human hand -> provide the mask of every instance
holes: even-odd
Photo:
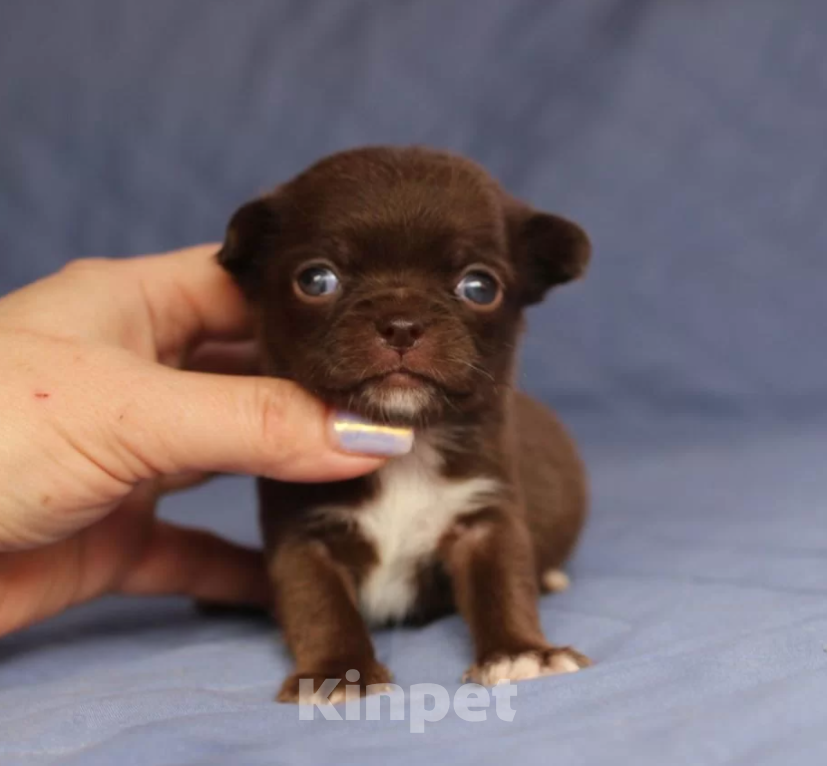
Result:
[[[191,485],[214,472],[245,473],[295,481],[322,481],[348,478],[377,469],[381,458],[347,454],[332,443],[325,406],[288,381],[216,373],[254,371],[251,319],[245,301],[214,259],[216,247],[202,246],[165,255],[119,261],[93,260],[75,262],[57,274],[0,299],[0,636],[105,593],[152,594],[178,593],[225,603],[266,603],[266,585],[261,554],[206,534],[155,519],[156,500],[167,491]]]

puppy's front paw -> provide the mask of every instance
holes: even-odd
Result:
[[[276,698],[277,702],[304,704],[336,704],[346,701],[346,686],[358,686],[360,696],[385,690],[392,680],[392,675],[386,667],[375,661],[367,662],[362,660],[350,662],[338,662],[325,668],[303,671],[297,671],[286,680]]]
[[[576,672],[593,664],[586,656],[569,647],[544,647],[513,654],[497,654],[470,667],[463,676],[463,682],[475,682],[485,686],[493,686],[502,681],[517,681],[558,674]]]

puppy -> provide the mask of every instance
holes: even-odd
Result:
[[[403,426],[416,430],[412,452],[391,460],[374,475],[321,486],[260,480],[261,514],[278,621],[296,661],[296,672],[284,682],[277,700],[299,702],[299,679],[312,679],[314,689],[355,669],[361,689],[390,681],[391,673],[376,660],[367,625],[422,621],[459,609],[471,630],[475,658],[464,678],[487,685],[578,670],[590,663],[581,653],[549,644],[541,629],[537,605],[539,591],[563,589],[568,581],[560,569],[574,547],[586,515],[586,482],[576,450],[556,418],[544,407],[513,389],[515,347],[523,325],[523,308],[540,301],[548,289],[581,276],[590,256],[590,242],[580,227],[558,216],[536,211],[505,193],[476,163],[445,153],[419,148],[363,148],[327,157],[267,196],[244,205],[233,215],[219,259],[256,307],[266,374],[292,379],[336,409],[370,420],[392,437]],[[343,682],[330,698],[343,698]]]

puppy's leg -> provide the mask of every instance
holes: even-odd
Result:
[[[489,686],[506,679],[513,681],[561,673],[574,672],[591,664],[586,657],[573,649],[549,645],[543,634],[537,609],[538,588],[528,531],[521,520],[497,510],[487,510],[457,524],[443,541],[442,550],[446,567],[451,577],[456,602],[471,631],[475,648],[475,661],[463,678]]]
[[[282,543],[272,554],[270,570],[278,619],[296,662],[295,672],[285,681],[277,697],[279,702],[301,702],[312,693],[320,701],[340,702],[345,700],[345,686],[358,684],[364,696],[369,685],[389,683],[391,679],[389,671],[376,660],[369,632],[356,606],[353,583],[347,569],[334,560],[325,544],[317,540],[290,540]],[[337,684],[325,684],[326,679],[335,679]],[[301,679],[310,679],[302,685]]]

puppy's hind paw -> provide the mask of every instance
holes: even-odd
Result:
[[[559,569],[549,569],[544,571],[541,577],[541,582],[542,590],[547,593],[558,593],[566,591],[570,586],[570,580],[567,574],[563,571]]]

